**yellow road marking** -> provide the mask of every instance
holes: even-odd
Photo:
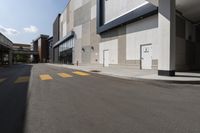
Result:
[[[42,74],[44,75],[40,75],[40,79],[44,81],[45,80],[52,80],[53,79],[50,75],[46,74]]]
[[[20,83],[24,83],[29,82],[29,76],[21,76],[17,78],[14,83],[16,84]]]
[[[74,74],[82,76],[87,76],[91,74],[79,71],[75,71],[74,73],[73,71]]]
[[[59,76],[63,78],[68,78],[73,76],[65,73],[58,73]]]
[[[7,79],[3,78],[1,80],[0,78],[0,83],[6,80]]]

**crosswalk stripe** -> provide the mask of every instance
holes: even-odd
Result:
[[[89,76],[90,74],[85,72],[77,71],[76,71],[72,73],[78,75],[83,76]]]
[[[59,76],[63,78],[68,78],[72,77],[72,75],[65,73],[58,73]]]
[[[7,79],[3,78],[1,80],[0,78],[0,83],[1,83]]]
[[[53,79],[50,75],[46,74],[42,74],[44,75],[40,75],[40,79],[43,80],[52,80]]]
[[[17,78],[14,83],[16,84],[20,83],[24,83],[29,82],[29,76],[21,76]]]

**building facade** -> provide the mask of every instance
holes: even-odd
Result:
[[[48,40],[49,54],[48,53],[49,57],[48,56],[49,61],[47,62],[53,63],[53,37],[49,37]]]
[[[43,63],[45,63],[49,61],[49,37],[50,36],[41,34],[37,39],[33,40],[32,44],[33,46],[33,51],[38,54],[34,54],[33,57],[33,62],[38,63],[38,62]]]
[[[157,69],[159,75],[167,75],[171,76],[175,75],[175,71],[183,71],[196,70],[200,68],[200,43],[199,38],[200,34],[199,25],[200,19],[198,7],[198,1],[166,0],[85,0],[70,0],[63,13],[58,15],[53,26],[53,62],[57,63],[74,64],[102,65],[106,67],[112,66],[139,69]],[[188,5],[193,5],[194,9],[189,10]]]

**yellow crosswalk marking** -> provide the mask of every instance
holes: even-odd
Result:
[[[59,76],[63,78],[69,78],[73,76],[65,73],[58,73]]]
[[[53,79],[50,75],[46,74],[42,74],[44,75],[40,75],[40,79],[43,80],[52,80]]]
[[[7,79],[3,78],[1,80],[0,78],[0,83],[6,80]]]
[[[82,76],[89,76],[90,74],[85,72],[77,71],[73,72],[74,74]]]
[[[17,78],[14,83],[16,84],[20,83],[24,83],[29,82],[29,76],[21,76]]]

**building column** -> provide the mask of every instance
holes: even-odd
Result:
[[[175,54],[176,44],[176,5],[176,0],[159,0],[159,38],[160,52],[158,68],[158,75],[165,76],[175,76],[175,62],[176,64],[175,58],[176,52]]]
[[[9,56],[8,54],[9,61],[9,65],[12,65],[13,63],[13,55],[12,50],[9,50]]]

